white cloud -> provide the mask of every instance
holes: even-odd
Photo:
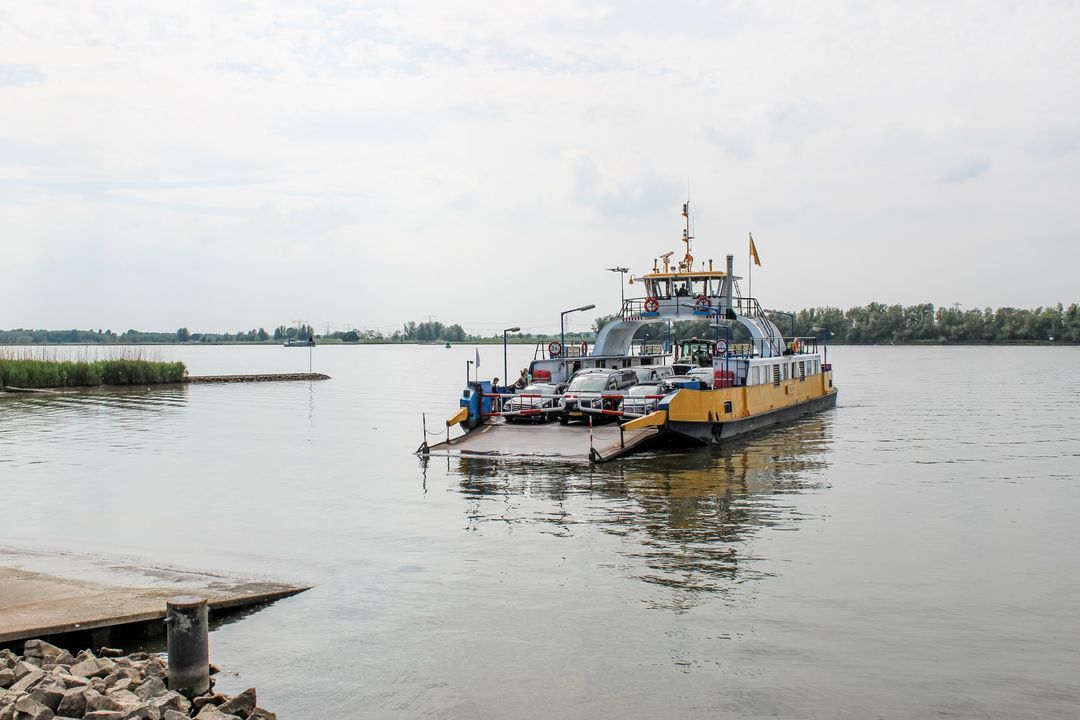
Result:
[[[46,79],[39,69],[31,65],[5,64],[0,62],[0,86],[11,85],[23,85],[42,82]]]
[[[980,177],[989,171],[993,164],[991,158],[981,157],[974,157],[966,160],[946,172],[940,180],[944,183],[956,183],[965,182]]]
[[[972,305],[1031,305],[1078,300],[1069,268],[1079,264],[1077,193],[1080,170],[1074,8],[1060,4],[836,2],[803,7],[782,3],[591,3],[564,1],[495,10],[488,3],[330,4],[242,3],[19,5],[0,20],[0,228],[0,250],[9,271],[0,293],[6,325],[218,328],[268,326],[296,316],[354,320],[382,328],[433,313],[446,322],[555,325],[565,303],[597,302],[599,312],[613,311],[617,289],[603,269],[619,262],[641,272],[660,253],[677,248],[681,231],[679,209],[688,180],[696,219],[697,257],[744,261],[746,232],[754,231],[767,265],[755,275],[754,289],[772,306],[959,300]],[[1018,262],[1039,281],[1001,283],[1001,270]],[[1017,257],[1053,258],[1036,267]]]

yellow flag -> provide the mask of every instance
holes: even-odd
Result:
[[[760,267],[761,263],[760,258],[753,239],[751,233],[749,240],[749,249],[750,255],[756,265]]]

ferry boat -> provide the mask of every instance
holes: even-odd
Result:
[[[714,269],[712,260],[694,265],[687,203],[683,205],[685,255],[674,263],[669,252],[654,260],[651,271],[629,281],[643,289],[643,296],[623,299],[618,315],[599,330],[594,346],[567,347],[562,338],[539,344],[528,369],[532,382],[560,384],[593,370],[599,375],[613,369],[645,370],[651,366],[670,368],[670,373],[642,414],[642,402],[624,403],[626,393],[594,393],[588,402],[573,395],[574,383],[561,395],[533,396],[553,402],[511,403],[507,400],[523,395],[498,391],[486,380],[469,381],[460,399],[458,412],[448,420],[446,441],[433,445],[423,444],[418,452],[425,455],[475,455],[586,458],[592,461],[607,461],[639,447],[672,444],[712,444],[835,406],[837,395],[826,346],[815,337],[784,337],[755,297],[743,296],[734,269],[734,256],[727,255],[724,269]],[[667,347],[650,346],[634,338],[649,323],[675,323],[708,319],[713,338],[685,340]],[[559,413],[565,424],[519,426],[506,424],[508,417],[532,413]],[[745,342],[732,343],[733,327],[745,327]],[[451,439],[452,426],[459,426],[466,434]]]

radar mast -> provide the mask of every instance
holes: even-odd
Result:
[[[686,250],[683,261],[678,266],[681,271],[688,272],[692,271],[693,261],[693,257],[691,253],[691,242],[693,239],[690,229],[689,204],[689,199],[683,205],[682,214],[685,223],[682,240],[686,245]]]

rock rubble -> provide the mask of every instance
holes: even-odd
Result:
[[[276,720],[275,714],[257,706],[255,689],[251,688],[233,697],[212,692],[191,699],[167,688],[167,663],[164,657],[140,652],[124,655],[119,651],[103,648],[96,653],[84,649],[74,657],[67,651],[41,640],[28,640],[21,656],[7,649],[0,650],[0,720],[189,720]]]
[[[205,376],[190,376],[185,378],[185,382],[196,384],[201,383],[232,383],[265,382],[306,381],[331,379],[330,376],[320,373],[282,373],[277,374],[239,375]]]

